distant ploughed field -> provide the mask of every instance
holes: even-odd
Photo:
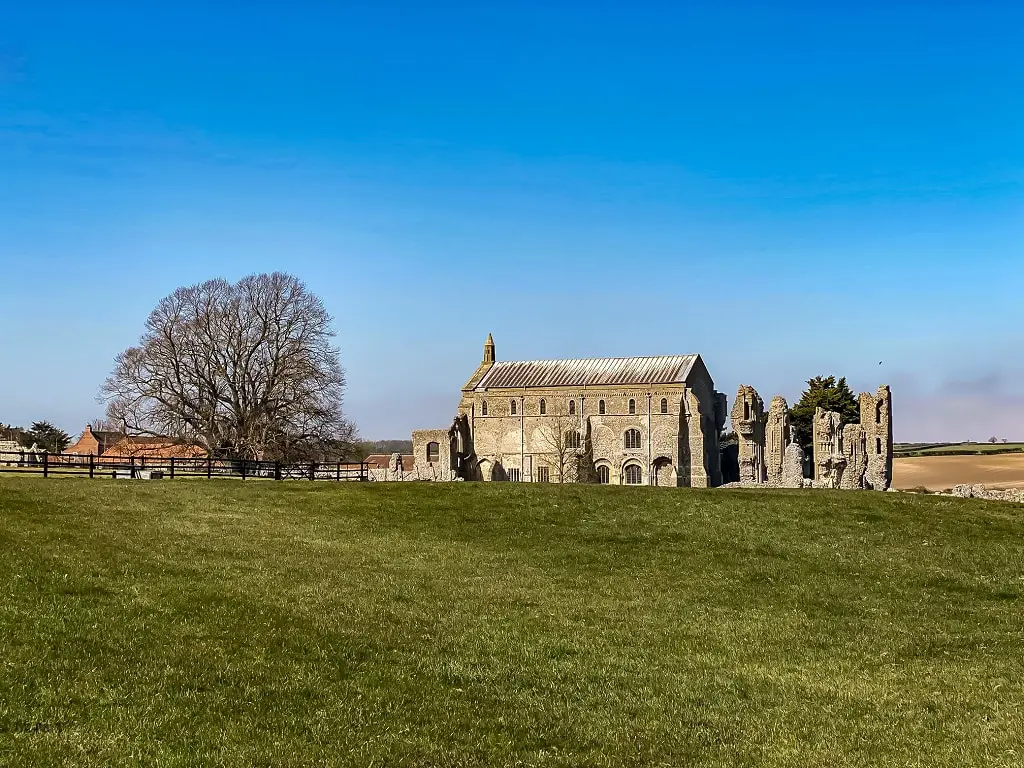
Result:
[[[923,456],[894,459],[893,486],[899,489],[924,487],[930,490],[943,490],[958,484],[983,484],[992,488],[1024,488],[1024,454],[984,455]]]

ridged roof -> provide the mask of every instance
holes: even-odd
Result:
[[[689,375],[698,355],[684,355],[643,357],[545,360],[537,361],[503,361],[495,363],[476,386],[477,390],[493,388],[535,388],[569,386],[606,386],[684,383]]]

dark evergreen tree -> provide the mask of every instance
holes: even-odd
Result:
[[[842,424],[859,423],[860,417],[858,400],[848,385],[845,377],[836,380],[834,376],[817,376],[807,381],[808,387],[803,393],[800,399],[790,410],[790,422],[795,430],[796,441],[806,449],[810,447],[813,439],[813,419],[816,408],[820,407],[840,414]]]
[[[51,453],[61,453],[71,442],[70,435],[47,421],[39,421],[32,423],[30,430],[21,434],[20,441],[23,446],[28,447],[34,445]]]

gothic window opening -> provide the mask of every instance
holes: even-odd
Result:
[[[546,404],[545,399],[542,398],[539,403],[539,411],[540,415],[546,415]]]
[[[609,484],[610,480],[610,470],[608,466],[604,465],[597,466],[597,472],[598,482],[601,484]]]
[[[630,429],[625,432],[624,441],[625,448],[628,450],[633,450],[641,448],[641,432],[637,429]]]
[[[880,400],[876,405],[876,424],[882,424],[883,408],[883,404]]]
[[[640,466],[635,464],[626,465],[624,472],[625,480],[625,484],[634,485],[642,484],[642,470]]]
[[[581,444],[581,436],[579,432],[575,430],[568,430],[565,435],[565,443],[567,448],[575,450],[579,448]]]
[[[606,411],[605,406],[605,402],[603,399],[599,401],[599,414],[604,416]]]
[[[539,466],[537,469],[537,474],[536,481],[546,483],[550,482],[550,468],[547,466]]]

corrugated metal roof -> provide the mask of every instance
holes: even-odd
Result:
[[[685,382],[698,355],[685,355],[644,357],[575,359],[531,361],[497,361],[477,385],[476,390],[494,388],[533,388],[571,386],[606,386],[681,383]]]

